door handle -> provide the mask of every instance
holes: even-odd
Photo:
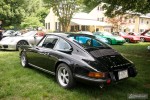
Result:
[[[49,55],[49,53],[45,52],[39,52],[39,54],[45,55]]]
[[[39,50],[39,48],[37,46],[35,49]]]

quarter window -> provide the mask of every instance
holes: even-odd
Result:
[[[55,47],[56,50],[70,50],[71,48],[70,44],[68,43],[64,40],[60,38],[58,42]]]

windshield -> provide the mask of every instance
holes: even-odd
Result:
[[[108,32],[100,32],[105,36],[112,36],[112,34]]]
[[[34,36],[36,33],[36,31],[31,31],[29,32],[28,32],[22,35],[22,36],[26,37],[30,36]]]
[[[125,32],[120,32],[120,34],[124,36],[127,35]]]
[[[89,34],[89,35],[93,35],[94,34],[88,31],[80,31],[77,33]]]
[[[3,34],[5,35],[14,33],[14,31],[12,30],[8,30]]]
[[[150,36],[150,32],[149,32],[144,35],[146,36]]]
[[[71,36],[67,37],[71,40],[72,40],[77,43],[83,47],[87,49],[90,48],[105,48],[110,47],[108,45],[99,40],[92,36],[87,36],[81,35],[77,36],[79,35],[75,36]]]

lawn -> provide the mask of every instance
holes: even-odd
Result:
[[[42,100],[73,100],[125,100],[127,99],[127,95],[131,93],[135,94],[136,93],[146,93],[150,95],[150,52],[147,51],[147,47],[150,43],[140,43],[138,44],[126,44],[122,46],[120,45],[113,45],[113,48],[117,50],[124,56],[134,62],[138,71],[138,74],[136,78],[130,78],[127,80],[122,81],[124,82],[120,82],[117,84],[113,84],[102,89],[98,87],[90,86],[83,84],[78,84],[75,88],[71,90],[67,90],[60,87],[57,83],[54,76],[45,73],[40,71],[33,68],[22,68],[20,64],[19,53],[16,51],[0,51],[0,99],[3,100],[12,100],[10,99],[17,100]]]

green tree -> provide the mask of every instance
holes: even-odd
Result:
[[[37,10],[36,14],[34,15],[39,18],[39,20],[43,25],[45,22],[45,18],[49,12],[49,8],[45,7],[40,8],[42,9]]]
[[[5,27],[6,26],[10,26],[14,25],[14,26],[20,23],[22,19],[22,18],[25,14],[25,10],[21,8],[22,3],[24,3],[24,0],[1,0],[0,3],[0,20],[2,21],[2,25]]]
[[[44,3],[43,4],[43,0],[0,0],[0,21],[2,21],[3,28],[4,27],[9,27],[13,26],[17,27],[20,26],[21,22],[24,21],[30,17],[37,17],[41,23],[44,23],[44,19],[46,15],[48,12],[47,8],[43,7]]]
[[[58,17],[58,19],[62,28],[62,31],[66,32],[70,30],[68,30],[70,23],[70,21],[74,13],[79,10],[80,5],[82,4],[82,0],[47,0],[45,1],[49,1],[50,7],[52,7],[52,8],[54,12]]]
[[[21,24],[22,28],[36,28],[42,26],[43,26],[41,22],[40,22],[38,17],[26,17]]]
[[[84,0],[84,4],[86,5],[88,10],[92,10],[93,8],[102,3],[107,3],[103,5],[103,8],[106,10],[105,15],[111,17],[113,17],[119,15],[124,14],[128,12],[137,13],[145,14],[150,12],[150,1],[148,0]]]

